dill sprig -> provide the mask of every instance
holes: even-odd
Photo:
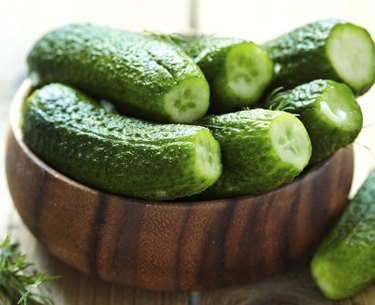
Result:
[[[275,98],[276,100],[280,98],[280,94],[284,91],[284,87],[280,86],[282,87],[277,87],[270,92],[266,97],[264,103],[265,105],[269,105],[275,103],[276,101],[275,102]]]
[[[285,97],[286,97],[288,93],[286,91],[282,91],[285,89],[282,87],[277,87],[267,96],[264,104],[271,110],[292,112],[295,110],[295,106],[290,103]],[[295,116],[299,116],[299,114],[294,114]]]
[[[19,244],[11,241],[9,237],[6,237],[0,245],[0,304],[7,304],[7,302],[11,304],[32,305],[54,305],[51,299],[37,292],[38,287],[45,282],[59,278],[54,276],[49,276],[45,273],[36,272],[30,269],[34,264],[26,261],[26,256],[18,251]]]

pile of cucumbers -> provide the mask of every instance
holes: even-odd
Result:
[[[211,36],[190,36],[144,32],[137,33],[86,24],[68,25],[48,33],[37,42],[28,55],[29,75],[36,89],[25,101],[22,111],[22,129],[25,142],[44,161],[66,175],[89,186],[112,193],[149,200],[171,200],[193,196],[197,199],[214,199],[244,195],[254,195],[270,191],[293,180],[304,168],[328,157],[340,148],[352,143],[362,128],[362,112],[355,98],[370,89],[375,79],[375,49],[373,40],[364,28],[341,20],[331,19],[308,24],[262,45],[242,39]],[[114,108],[102,106],[113,102]]]
[[[206,200],[265,193],[291,181],[307,167],[327,158],[339,149],[353,142],[361,130],[363,121],[361,109],[356,98],[368,91],[375,81],[375,45],[370,35],[364,28],[342,20],[330,19],[307,24],[262,45],[242,39],[200,35],[192,36],[146,32],[137,33],[84,24],[68,25],[48,33],[35,44],[28,56],[29,74],[35,89],[22,106],[22,129],[25,142],[45,162],[73,179],[100,190],[130,197],[151,200],[168,200],[183,199]],[[333,230],[318,250],[311,264],[312,275],[323,292],[328,298],[339,299],[353,295],[375,280],[374,247],[374,219],[375,169]]]

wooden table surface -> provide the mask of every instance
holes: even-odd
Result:
[[[190,30],[192,24],[205,33],[216,33],[244,37],[259,42],[272,38],[294,27],[313,20],[331,17],[343,18],[365,26],[375,37],[375,0],[330,0],[300,1],[286,0],[282,1],[264,0],[260,1],[232,0],[161,0],[157,1],[147,0],[110,0],[106,1],[92,0],[67,0],[59,2],[44,0],[0,0],[0,147],[0,236],[10,235],[21,242],[22,249],[39,268],[53,274],[60,274],[62,278],[46,287],[47,292],[54,300],[57,305],[71,305],[174,304],[197,304],[199,298],[202,305],[244,305],[265,304],[292,305],[296,304],[317,305],[339,304],[375,305],[375,287],[371,287],[362,293],[350,299],[338,303],[325,300],[310,278],[308,271],[308,259],[304,262],[291,266],[289,270],[259,282],[243,286],[200,293],[168,293],[139,290],[109,284],[80,273],[61,263],[46,253],[24,226],[14,209],[8,191],[4,171],[4,142],[7,125],[8,110],[13,95],[26,73],[25,57],[33,42],[46,31],[69,22],[90,22],[134,30],[147,29],[174,32],[185,32]],[[359,99],[364,110],[366,126],[355,144],[356,158],[356,167],[352,193],[357,190],[370,168],[374,166],[375,140],[374,114],[375,110],[375,88]],[[188,13],[191,6],[195,7],[195,14],[192,19]]]

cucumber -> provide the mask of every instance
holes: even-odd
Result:
[[[265,47],[275,64],[275,78],[272,85],[274,87],[282,86],[286,88],[290,88],[316,79],[330,79],[345,83],[354,91],[357,96],[363,94],[370,89],[375,79],[375,45],[370,35],[367,30],[359,26],[341,20],[333,19],[329,19],[311,23],[296,29],[264,44]]]
[[[311,165],[329,156],[339,149],[348,145],[353,142],[362,129],[363,119],[361,109],[356,100],[355,96],[349,87],[344,84],[329,80],[314,80],[314,81],[298,86],[288,91],[278,93],[265,104],[272,109],[281,109],[298,115],[299,119],[303,122],[309,134],[312,144],[312,155],[310,161]]]
[[[346,209],[338,222],[319,247],[311,263],[311,273],[317,284],[326,297],[332,299],[341,299],[353,296],[368,286],[375,282],[375,173],[375,169],[373,169],[368,177]]]
[[[261,97],[273,78],[273,64],[266,51],[256,44],[242,39],[210,36],[203,36],[191,37],[193,36],[153,34],[155,36],[176,45],[192,57],[202,70],[210,86],[211,93],[210,108],[210,112],[215,113],[222,113],[236,111],[256,103]]]
[[[108,192],[133,197],[152,200],[170,200],[199,193],[211,185],[220,177],[222,169],[219,145],[207,128],[190,125],[168,124],[159,124],[126,117],[109,112],[97,104],[90,98],[82,93],[62,84],[50,84],[34,92],[26,101],[22,109],[23,117],[22,129],[25,142],[41,159],[62,173],[86,185]]]
[[[276,189],[280,185],[290,182],[301,172],[308,163],[311,153],[311,143],[306,130],[302,123],[292,114],[280,111],[274,111],[262,109],[253,109],[204,118],[197,124],[209,128],[214,136],[220,144],[221,148],[223,167],[223,174],[216,183],[197,197],[203,199],[212,199],[244,195],[255,195]]]
[[[28,56],[28,63],[31,77],[34,81],[34,86],[54,82],[66,83],[90,93],[116,102],[118,107],[127,114],[156,121],[178,123],[191,123],[204,116],[209,106],[209,86],[201,70],[186,54],[169,44],[136,33],[85,24],[78,24],[63,27],[49,33],[40,39],[32,49]]]

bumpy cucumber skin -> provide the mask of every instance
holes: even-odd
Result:
[[[301,120],[309,134],[312,144],[312,155],[310,160],[310,164],[314,164],[331,155],[339,149],[348,145],[353,142],[358,135],[362,128],[363,122],[363,118],[360,106],[356,101],[351,89],[344,84],[329,80],[316,80],[311,82],[298,86],[288,91],[283,92],[276,96],[274,104],[271,102],[265,105],[273,109],[277,109],[279,105],[284,105],[285,111],[299,115],[299,119]],[[351,101],[352,111],[355,115],[355,120],[352,120],[353,129],[346,129],[334,124],[327,124],[325,120],[322,121],[322,117],[319,111],[319,106],[317,100],[325,91],[330,89],[332,86],[346,92],[346,94]]]
[[[107,98],[116,102],[118,107],[129,114],[156,121],[171,122],[171,118],[164,108],[163,101],[165,94],[182,81],[188,79],[199,79],[205,86],[208,93],[209,87],[202,72],[192,59],[177,48],[173,48],[171,45],[154,39],[130,32],[85,24],[76,24],[60,28],[47,34],[38,41],[28,55],[28,62],[31,78],[35,80],[36,85],[41,85],[53,82],[59,82],[69,84],[92,94]],[[207,104],[202,110],[202,118],[208,109],[208,101],[202,101],[202,105]]]
[[[373,169],[369,176],[356,195],[350,203],[341,218],[319,247],[311,263],[311,272],[316,282],[327,298],[334,299],[342,299],[355,295],[375,281],[375,172]]]
[[[197,124],[209,128],[214,136],[220,144],[222,157],[223,169],[223,174],[215,184],[194,198],[205,199],[213,199],[245,195],[255,195],[273,190],[281,185],[292,181],[301,171],[295,167],[281,160],[274,150],[270,138],[269,129],[272,122],[277,116],[286,114],[285,112],[260,109],[254,109],[213,116],[202,119]]]
[[[263,45],[269,54],[275,65],[275,77],[271,86],[274,88],[278,87],[291,88],[304,83],[317,79],[330,79],[341,82],[343,81],[337,73],[331,63],[327,55],[326,50],[327,41],[332,30],[336,26],[340,24],[347,24],[348,22],[337,19],[328,19],[314,22],[298,28],[273,40],[267,42]],[[353,87],[352,89],[357,96],[362,95],[370,89],[373,83],[371,83],[357,91]]]
[[[218,153],[220,154],[219,146],[207,129],[199,126],[171,124],[156,124],[121,116],[107,111],[100,107],[91,99],[78,91],[61,84],[50,84],[36,91],[27,99],[23,107],[23,122],[22,127],[24,138],[29,147],[43,160],[59,171],[89,186],[109,192],[127,196],[153,200],[169,200],[194,194],[202,191],[214,183],[218,179],[220,172],[216,177],[206,178],[196,173],[195,162],[195,147],[194,140],[198,133],[208,133],[208,137],[217,144]]]
[[[250,98],[243,98],[236,95],[228,85],[228,79],[226,73],[226,61],[228,53],[235,47],[248,44],[262,48],[256,45],[252,42],[237,38],[209,36],[202,35],[200,36],[166,35],[158,35],[160,38],[173,43],[179,47],[191,57],[192,57],[202,70],[210,86],[211,93],[210,112],[218,114],[240,110],[244,107],[252,105],[259,100],[271,81],[273,76],[273,63],[264,50],[264,55],[268,60],[266,64],[270,67],[269,82],[267,82],[259,89],[258,93]]]

